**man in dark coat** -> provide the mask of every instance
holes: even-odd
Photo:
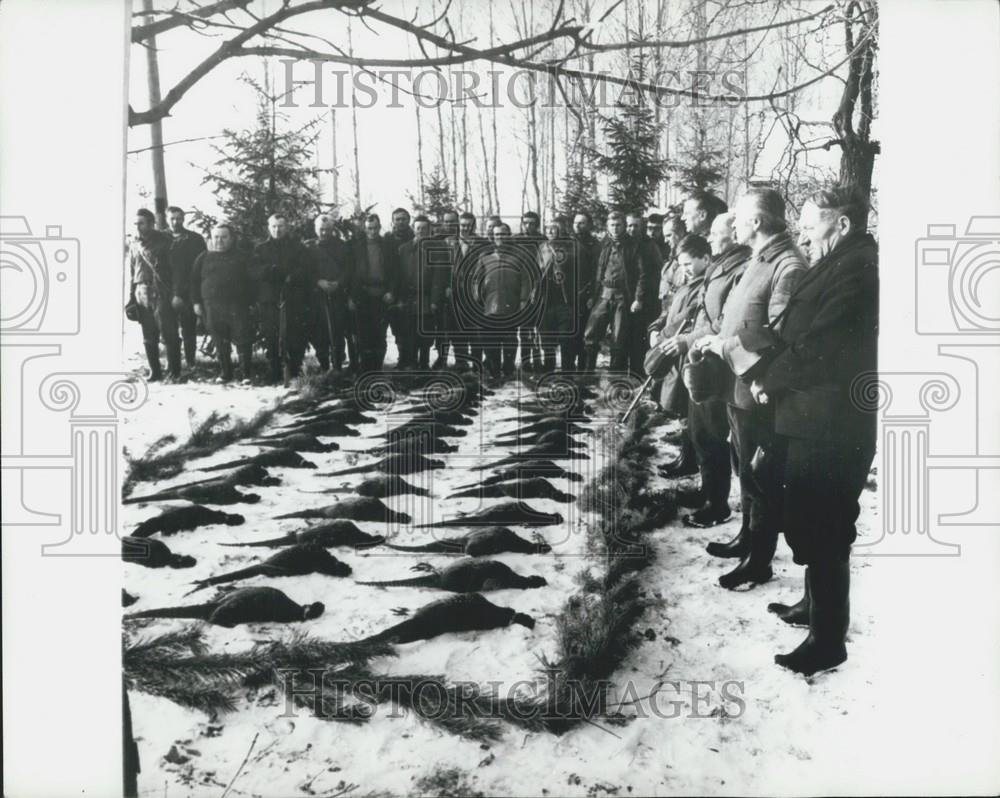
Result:
[[[652,296],[659,296],[659,282],[663,261],[660,248],[656,242],[648,236],[646,219],[641,211],[632,211],[626,215],[626,230],[628,237],[638,242],[645,249],[645,257],[650,266],[650,278],[649,287]],[[661,314],[661,309],[653,303],[647,303],[632,329],[629,359],[634,371],[638,369],[637,364],[642,364],[649,345],[648,329]],[[662,310],[669,311],[669,305]]]
[[[411,218],[409,212],[404,208],[396,208],[391,215],[391,229],[384,237],[394,239],[397,248],[413,240],[414,236],[414,230],[411,226]]]
[[[711,250],[708,242],[700,236],[688,235],[677,245],[676,257],[686,274],[686,282],[675,294],[668,312],[659,316],[648,328],[650,347],[658,347],[663,354],[673,360],[670,370],[660,383],[659,399],[662,410],[677,415],[687,415],[690,402],[687,392],[680,375],[687,349],[681,341],[693,327],[699,310],[706,271],[711,261]]]
[[[577,302],[574,320],[575,338],[577,353],[575,368],[582,371],[586,368],[585,358],[584,332],[589,313],[588,304],[594,293],[597,265],[601,244],[593,234],[594,223],[591,214],[585,211],[578,211],[573,218],[573,237],[576,247],[578,269]]]
[[[232,380],[231,345],[236,344],[244,382],[249,382],[251,376],[252,354],[252,331],[249,316],[251,289],[247,259],[235,246],[235,233],[230,225],[222,223],[212,229],[212,249],[199,255],[193,264],[190,279],[190,297],[194,313],[203,320],[212,339],[221,370],[219,381],[225,383]]]
[[[578,277],[580,258],[580,251],[577,243],[567,235],[565,218],[558,217],[545,224],[546,241],[539,246],[538,257],[540,275],[538,295],[532,300],[541,302],[542,317],[539,326],[544,372],[553,372],[556,367],[556,350],[558,346],[562,371],[571,371],[577,368],[579,354],[577,329],[578,295]]]
[[[756,188],[748,191],[737,203],[733,218],[737,241],[752,247],[752,255],[738,284],[729,292],[723,311],[719,334],[704,338],[696,344],[725,360],[731,374],[730,386],[726,393],[727,409],[740,482],[742,502],[751,517],[747,525],[748,553],[733,570],[720,577],[719,584],[727,589],[769,581],[772,575],[771,562],[775,551],[781,523],[781,492],[779,475],[774,466],[776,461],[773,412],[769,406],[756,404],[751,395],[747,375],[761,358],[752,350],[751,340],[763,329],[776,327],[792,292],[805,273],[806,265],[787,230],[784,199],[773,189]]]
[[[167,209],[167,217],[172,237],[170,254],[171,268],[173,276],[173,305],[180,326],[185,360],[188,367],[195,366],[197,347],[197,320],[190,297],[190,277],[193,264],[196,258],[207,249],[206,242],[201,235],[184,227],[185,212],[177,206],[172,206]]]
[[[332,367],[334,372],[340,372],[344,365],[345,345],[353,367],[357,367],[357,356],[354,331],[352,327],[348,305],[353,274],[350,246],[337,236],[335,220],[331,216],[321,215],[315,221],[316,239],[307,242],[306,247],[313,261],[313,271],[316,278],[316,291],[314,295],[310,317],[310,337],[322,370]]]
[[[155,229],[155,218],[152,212],[144,208],[137,211],[135,222],[136,236],[130,244],[128,257],[131,280],[130,304],[134,303],[142,331],[145,351],[149,364],[149,382],[162,380],[162,370],[159,358],[159,341],[161,336],[167,351],[168,379],[172,381],[181,378],[181,356],[177,317],[172,302],[174,296],[170,257],[171,239],[169,235]]]
[[[878,286],[878,246],[866,229],[868,210],[863,198],[850,189],[837,187],[815,193],[804,205],[800,219],[801,234],[807,243],[812,266],[792,292],[781,327],[779,351],[754,378],[750,390],[757,402],[774,408],[776,433],[784,451],[784,532],[795,562],[806,567],[806,595],[795,605],[770,604],[769,608],[790,623],[809,623],[808,638],[791,653],[774,657],[777,664],[806,675],[838,665],[847,658],[845,642],[849,619],[849,560],[859,509],[858,499],[864,487],[875,451],[877,424],[874,403],[865,404],[858,398],[877,376]]]
[[[511,245],[511,232],[508,224],[502,223],[492,229],[494,247],[489,251],[481,251],[472,278],[473,294],[480,308],[487,369],[494,378],[513,375],[518,341],[517,330],[526,315],[533,283],[525,273],[520,262],[522,254]]]
[[[393,246],[394,242],[380,237],[380,218],[372,213],[364,221],[364,236],[352,243],[352,258],[354,266],[354,274],[351,284],[351,297],[355,307],[359,352],[362,372],[382,370],[387,347],[388,311],[396,300],[399,276],[398,263],[398,247]]]
[[[432,278],[432,311],[435,315],[436,345],[437,356],[431,368],[437,369],[447,367],[449,349],[455,347],[456,364],[463,354],[461,337],[456,318],[452,293],[452,285],[455,266],[455,255],[453,243],[459,232],[459,216],[457,211],[450,209],[441,212],[438,224],[426,247]]]
[[[281,213],[271,214],[268,220],[268,238],[257,246],[254,252],[253,274],[257,284],[257,301],[258,319],[265,346],[269,368],[269,382],[276,383],[283,379],[286,384],[300,373],[309,334],[309,318],[316,280],[313,271],[313,263],[304,246],[290,235],[287,218]]]
[[[727,520],[730,515],[729,498],[732,468],[729,441],[730,433],[726,401],[721,398],[712,398],[700,403],[690,402],[688,409],[688,427],[701,478],[702,506],[682,519],[687,525],[699,527],[713,526]],[[700,308],[692,331],[678,337],[678,351],[685,356],[695,341],[705,336],[720,333],[723,306],[732,288],[739,280],[751,255],[750,247],[736,244],[733,227],[733,214],[726,212],[713,219],[709,238],[714,257],[705,275],[700,297]],[[743,556],[749,552],[737,546],[713,542],[708,545],[708,552],[717,556]],[[748,538],[745,533],[736,539],[748,544]],[[742,517],[745,524],[750,514],[747,510]]]
[[[522,214],[520,232],[512,237],[510,244],[525,267],[523,270],[531,275],[527,278],[533,281],[538,274],[533,267],[537,263],[538,248],[547,239],[540,233],[541,221],[538,212],[528,210]],[[540,312],[527,317],[520,326],[518,332],[520,351],[521,369],[530,372],[543,369],[542,355],[538,331],[540,320]],[[531,286],[537,292],[537,287]]]
[[[431,223],[427,216],[419,215],[414,220],[414,238],[400,247],[398,252],[400,268],[399,293],[396,305],[393,309],[394,319],[393,333],[400,353],[399,367],[428,369],[429,365],[429,352],[433,339],[433,316],[431,312],[432,284],[432,275],[425,256],[425,248],[430,235]]]
[[[455,351],[456,365],[471,369],[480,368],[484,359],[480,331],[471,321],[470,306],[474,305],[471,290],[471,278],[477,269],[479,258],[490,242],[476,234],[476,217],[470,212],[462,212],[459,217],[457,235],[449,237],[447,241],[450,251],[451,268],[449,272],[441,272],[442,276],[450,274],[450,301],[452,310],[451,321],[454,326],[450,334]]]
[[[599,254],[595,283],[585,334],[588,370],[595,370],[600,346],[610,326],[611,371],[625,371],[629,369],[630,344],[633,328],[654,296],[651,287],[655,267],[647,247],[625,235],[625,216],[618,212],[612,212],[607,219],[608,236]],[[642,363],[636,363],[631,366],[637,373],[642,371]]]

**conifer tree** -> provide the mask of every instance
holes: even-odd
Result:
[[[629,82],[615,103],[616,114],[602,118],[602,125],[607,148],[605,152],[590,150],[590,156],[595,167],[610,178],[609,209],[625,212],[649,207],[653,202],[658,186],[667,177],[667,163],[657,155],[657,143],[660,137],[662,125],[656,122],[651,99],[638,88],[638,83],[646,80],[644,59],[641,52],[632,59]]]
[[[457,199],[446,175],[442,173],[441,168],[435,168],[433,173],[424,177],[423,202],[419,202],[413,195],[409,194],[410,201],[416,211],[427,215],[433,218],[438,218],[446,210],[454,210],[457,206]]]

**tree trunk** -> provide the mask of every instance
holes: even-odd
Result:
[[[351,111],[352,123],[353,145],[354,177],[354,189],[355,213],[362,212],[360,181],[360,173],[358,147],[357,120],[356,106],[352,97]],[[352,32],[350,21],[348,21],[348,47],[349,57],[353,59],[353,45]],[[352,65],[351,72],[352,87],[354,84],[354,69]]]
[[[334,209],[339,208],[339,166],[337,148],[336,119],[336,109],[331,107],[331,119],[332,149],[333,166],[332,175],[332,201]]]
[[[151,144],[150,155],[151,153],[154,188],[154,208],[157,228],[162,230],[167,228],[166,216],[167,196],[163,143],[162,120],[156,119],[150,125]],[[147,75],[149,102],[151,108],[159,105],[161,100],[156,39],[154,35],[146,41]],[[151,15],[153,10],[152,0],[143,0],[143,11]],[[146,21],[153,21],[150,17]]]

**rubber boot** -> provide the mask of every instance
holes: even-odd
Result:
[[[735,558],[744,559],[749,553],[749,545],[750,539],[749,534],[750,504],[747,499],[741,499],[741,506],[742,518],[741,527],[737,535],[727,542],[723,543],[712,541],[706,547],[706,551],[713,556],[723,558]]]
[[[190,368],[194,368],[196,364],[197,340],[196,336],[185,336],[183,341],[184,353],[186,365]]]
[[[159,355],[159,347],[157,343],[145,343],[144,347],[149,365],[149,375],[146,381],[155,382],[162,380],[163,375]]]
[[[679,478],[693,475],[699,472],[697,460],[689,434],[685,429],[685,434],[681,443],[681,452],[677,458],[659,468],[660,475],[669,478]]]
[[[847,660],[846,639],[849,621],[849,560],[844,559],[811,564],[808,570],[810,601],[809,633],[804,641],[789,654],[779,654],[774,656],[775,664],[806,676],[836,667]]]
[[[240,346],[238,349],[239,362],[244,380],[248,382],[252,381],[252,350],[251,346]]]
[[[181,345],[179,340],[175,340],[167,344],[168,375],[171,381],[179,381],[181,377],[182,358],[181,351]]]
[[[231,354],[231,347],[227,345],[221,347],[218,355],[220,367],[220,378],[223,383],[228,383],[232,381],[233,377],[233,370]]]
[[[779,603],[771,603],[767,604],[767,610],[775,614],[785,623],[796,626],[808,626],[810,622],[810,608],[811,604],[810,595],[809,569],[807,567],[804,578],[804,595],[799,601],[791,605]]]
[[[748,529],[749,543],[749,554],[731,571],[719,577],[719,583],[721,587],[731,590],[745,584],[761,584],[770,580],[774,574],[770,564],[775,552],[777,541],[777,533],[764,529],[756,530]]]

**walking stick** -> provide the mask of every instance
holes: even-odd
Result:
[[[645,392],[653,381],[653,377],[649,376],[636,392],[632,401],[620,420],[622,424],[626,423],[629,417],[634,411]]]

